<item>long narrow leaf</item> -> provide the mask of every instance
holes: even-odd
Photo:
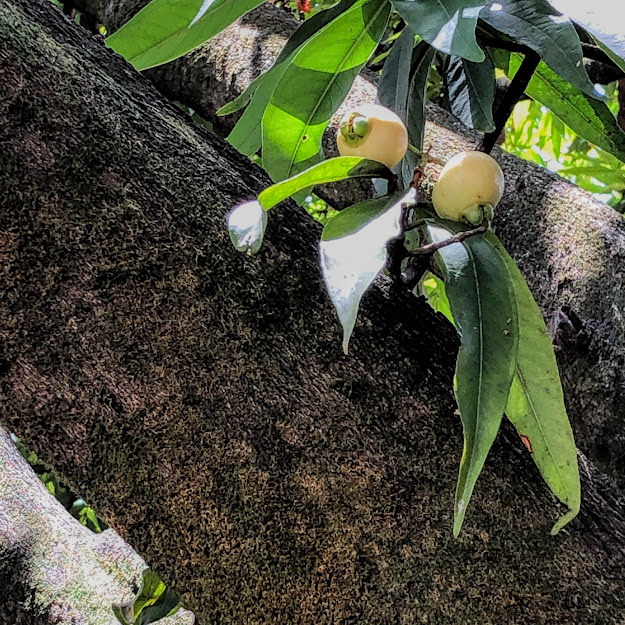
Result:
[[[324,228],[320,244],[320,262],[325,283],[343,328],[343,350],[347,355],[349,341],[353,331],[361,298],[386,263],[387,257],[387,242],[400,234],[400,220],[403,204],[415,202],[415,189],[411,189],[404,195],[400,194],[378,198],[360,203],[343,210],[330,220]]]
[[[512,279],[518,307],[520,336],[515,373],[505,413],[519,433],[551,491],[570,509],[553,527],[552,533],[556,533],[579,513],[580,505],[580,484],[575,442],[567,415],[556,361],[551,341],[541,313],[520,271],[494,234],[488,233],[485,237],[497,248],[507,267]]]
[[[285,199],[303,190],[319,184],[326,184],[352,178],[384,178],[388,180],[392,178],[394,174],[387,167],[380,163],[360,157],[351,157],[347,156],[329,159],[317,164],[295,176],[266,188],[259,194],[258,199],[264,209],[268,210]]]
[[[545,63],[541,62],[529,83],[525,93],[546,106],[576,133],[625,162],[625,134],[605,103],[590,97],[563,79],[550,69]],[[522,63],[522,55],[512,52],[509,56],[508,76],[512,78]]]
[[[450,107],[452,113],[468,126],[485,133],[493,131],[495,127],[493,119],[493,106],[495,91],[495,70],[493,62],[488,53],[482,63],[476,63],[454,56],[448,57],[445,75],[445,86]]]
[[[518,346],[518,315],[510,273],[498,249],[484,236],[473,236],[460,243],[456,243],[440,249],[437,256],[445,274],[446,288],[454,320],[462,341],[457,361],[455,390],[462,421],[465,441],[456,493],[454,535],[459,534],[474,487],[500,426],[513,378]],[[450,237],[459,227],[452,222],[436,223],[431,220],[425,228],[430,241],[441,241]]]
[[[563,78],[585,93],[596,98],[597,96],[584,68],[581,44],[575,28],[568,19],[558,16],[551,6],[544,0],[492,0],[480,13],[480,18],[499,31],[528,46],[537,52],[549,67]]]
[[[282,180],[320,160],[322,134],[332,116],[347,95],[354,79],[375,49],[384,32],[390,11],[390,3],[386,0],[360,0],[315,34],[298,50],[275,88],[262,120],[262,147],[263,165],[274,181]]]
[[[621,4],[615,4],[614,0],[549,0],[552,5],[560,12],[565,15],[588,31],[602,46],[621,68],[625,69],[625,32],[623,28],[622,14],[615,13],[615,9],[621,8]]]
[[[217,115],[226,115],[237,111],[249,104],[247,109],[229,136],[228,141],[238,150],[249,156],[257,152],[261,144],[261,122],[264,112],[276,86],[298,48],[322,28],[354,4],[358,0],[344,0],[335,6],[317,13],[312,17],[304,22],[300,26],[290,37],[273,64],[271,68],[256,78],[241,95],[218,111]]]
[[[425,108],[427,88],[433,59],[436,51],[430,45],[423,41],[417,45],[413,51],[407,109],[407,118],[406,123],[410,144],[419,150],[423,150],[423,144],[425,132],[426,114]],[[404,186],[408,186],[412,180],[414,171],[419,163],[419,156],[409,149],[401,163]]]
[[[165,63],[179,57],[202,44],[220,32],[237,19],[260,4],[262,0],[153,0],[116,32],[106,39],[106,44],[125,58],[138,70],[142,70]]]
[[[394,43],[384,65],[378,87],[378,99],[379,103],[392,110],[406,123],[407,109],[413,48],[414,48],[415,32],[410,26],[406,26],[398,38]]]

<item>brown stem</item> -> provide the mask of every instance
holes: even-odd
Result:
[[[489,154],[495,145],[515,105],[523,95],[528,84],[532,76],[540,61],[539,55],[529,49],[520,67],[513,78],[494,115],[495,121],[495,128],[492,132],[486,133],[476,150]]]
[[[474,229],[460,232],[448,239],[441,241],[428,244],[414,250],[409,251],[406,255],[413,256],[427,254],[433,254],[440,249],[454,243],[461,242],[470,237],[479,234],[481,234],[487,231],[487,226],[480,226]]]

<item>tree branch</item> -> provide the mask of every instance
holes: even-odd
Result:
[[[485,133],[482,140],[476,150],[489,154],[495,145],[516,104],[522,97],[540,61],[539,55],[530,50],[526,55],[521,65],[516,73],[493,115],[495,124],[495,129],[489,133]]]
[[[462,242],[468,238],[487,231],[487,226],[479,226],[479,227],[466,231],[460,232],[445,240],[427,244],[413,250],[409,250],[407,253],[408,256],[425,255],[431,255],[440,249],[441,249],[452,244]]]

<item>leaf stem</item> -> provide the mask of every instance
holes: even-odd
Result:
[[[461,242],[470,237],[479,234],[481,234],[487,231],[487,226],[480,226],[471,230],[460,232],[446,240],[430,243],[414,250],[408,251],[408,256],[413,256],[425,254],[433,254],[440,249],[454,243]]]
[[[522,63],[511,82],[494,115],[495,128],[492,132],[484,134],[482,141],[476,148],[476,150],[489,154],[495,145],[506,123],[516,104],[523,95],[540,61],[540,56],[532,50],[528,50]]]

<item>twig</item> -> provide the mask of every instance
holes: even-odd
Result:
[[[484,135],[482,141],[475,150],[489,154],[495,145],[515,105],[523,95],[528,84],[532,76],[540,61],[539,55],[529,49],[520,67],[513,78],[494,115],[495,121],[495,129],[491,132]]]
[[[413,256],[425,254],[433,254],[440,249],[454,243],[461,242],[470,237],[479,234],[481,234],[487,231],[487,226],[480,226],[474,229],[460,232],[448,239],[441,241],[427,244],[419,248],[412,250],[407,253],[409,256]]]

